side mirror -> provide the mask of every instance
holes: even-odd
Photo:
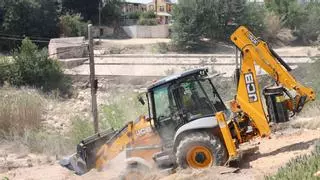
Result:
[[[143,105],[145,105],[145,102],[141,96],[138,96],[138,98],[139,102]]]

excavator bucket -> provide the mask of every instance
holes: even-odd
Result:
[[[60,165],[70,170],[74,171],[77,175],[82,175],[89,171],[93,168],[95,168],[96,156],[97,152],[102,145],[108,143],[117,133],[117,131],[112,130],[114,129],[110,129],[103,132],[95,134],[96,135],[91,136],[80,141],[80,142],[77,146],[77,152],[60,160]]]

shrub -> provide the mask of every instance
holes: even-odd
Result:
[[[320,21],[320,3],[310,3],[306,8],[306,9],[308,13],[305,20],[302,22],[300,27],[298,30],[297,34],[303,41],[304,42],[308,44],[313,43],[315,42],[320,35],[320,31],[319,27]]]
[[[269,10],[274,12],[281,17],[282,17],[285,23],[286,27],[288,27],[292,29],[300,27],[301,24],[304,20],[305,22],[305,13],[304,8],[301,4],[300,6],[296,0],[280,0],[282,1],[275,0],[271,0],[266,3],[266,6]]]
[[[272,11],[271,12],[267,12],[265,15],[264,20],[265,27],[266,27],[263,33],[264,39],[269,42],[270,42],[275,39],[277,34],[279,33],[283,26],[282,20],[281,20],[280,16],[276,14]]]
[[[47,92],[54,90],[58,90],[61,94],[66,95],[71,95],[71,80],[64,75],[61,67],[58,61],[49,58],[48,54],[46,49],[38,50],[38,47],[34,44],[27,38],[22,41],[22,45],[14,51],[13,56],[13,63],[9,69],[9,77],[7,78],[10,84],[17,86],[33,86]]]
[[[302,179],[315,180],[320,178],[313,175],[318,171],[319,171],[320,165],[320,145],[318,142],[314,150],[311,155],[304,155],[292,160],[284,167],[279,169],[277,173],[275,175],[266,177],[266,180],[281,180],[285,179],[300,180]]]
[[[149,19],[141,18],[140,20],[139,18],[138,24],[141,25],[149,25],[147,26],[157,25],[157,20],[155,19]]]
[[[79,117],[75,117],[72,121],[71,128],[68,135],[71,137],[71,141],[73,144],[77,144],[83,139],[94,134],[93,123],[87,119],[83,119]]]
[[[147,19],[155,19],[156,17],[156,15],[154,11],[146,11],[148,12],[144,12],[140,14],[140,18]]]
[[[155,53],[159,53],[164,54],[168,52],[169,50],[169,45],[166,43],[162,42],[158,43],[160,42],[156,43],[157,44],[153,45],[153,50]]]
[[[127,14],[127,18],[130,19],[139,19],[140,15],[141,17],[142,12],[140,11],[134,11],[136,12],[131,12]]]
[[[7,81],[10,73],[10,68],[12,64],[12,61],[7,57],[0,57],[0,87],[5,83],[3,82]]]
[[[125,122],[132,121],[136,120],[140,115],[144,115],[147,114],[147,107],[140,104],[138,100],[137,99],[137,94],[135,93],[131,93],[129,94],[118,94],[111,102],[107,104],[102,107],[102,115],[103,113],[102,122],[104,127],[112,127],[116,129],[117,129],[123,126]]]
[[[62,135],[57,133],[54,134],[46,132],[44,129],[39,129],[37,130],[26,130],[22,138],[17,139],[19,143],[19,141],[20,141],[28,147],[31,152],[40,153],[44,153],[48,155],[55,155],[57,158],[61,155],[67,155],[72,152],[74,152],[75,146],[70,141],[70,139],[68,139]]]
[[[33,130],[38,129],[41,125],[44,100],[37,92],[25,89],[19,91],[14,89],[0,89],[0,132],[2,137],[7,136],[14,134],[20,136],[22,136],[26,129]]]
[[[83,22],[82,20],[83,20],[80,14],[68,14],[60,16],[60,33],[67,37],[84,36],[88,35],[87,34],[87,23]]]

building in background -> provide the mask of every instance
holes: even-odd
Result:
[[[170,22],[172,15],[172,11],[173,5],[178,1],[168,0],[153,0],[147,4],[147,9],[148,11],[153,10],[151,11],[156,11],[157,19],[159,24],[167,24]],[[157,6],[157,9],[154,7]]]
[[[158,24],[168,24],[170,21],[172,16],[172,12],[173,6],[178,1],[176,0],[125,0],[121,8],[124,15],[131,13],[139,12],[154,11],[155,11],[157,18]],[[157,9],[154,7],[157,6]]]
[[[147,7],[146,2],[145,0],[125,0],[122,5],[121,7],[123,15],[124,14],[136,12],[143,12],[147,11]]]

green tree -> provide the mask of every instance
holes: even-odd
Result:
[[[70,94],[71,83],[70,79],[65,76],[61,67],[58,61],[49,58],[48,55],[47,49],[38,50],[38,47],[27,38],[22,41],[22,45],[14,51],[12,58],[13,58],[12,63],[8,68],[10,69],[8,75],[10,77],[6,78],[11,85],[18,86],[32,86],[40,89],[46,92],[54,90],[59,90],[63,94]]]
[[[8,34],[15,37],[22,37],[26,36],[36,38],[44,37],[45,39],[40,40],[47,40],[53,37],[57,37],[59,33],[58,23],[59,5],[58,0],[5,0],[0,3],[0,33]],[[0,49],[5,49],[9,50],[16,47],[16,45],[19,45],[21,41],[17,41],[7,40],[1,40],[0,45]],[[1,11],[2,13],[2,19],[1,16]]]
[[[49,37],[56,37],[58,34],[58,16],[59,4],[57,0],[4,0],[5,2],[3,8],[4,15],[3,16],[2,31],[6,33],[17,35],[26,36]]]
[[[297,0],[271,0],[266,2],[266,7],[267,7],[269,11],[273,11],[279,15],[281,16],[284,21],[286,26],[292,29],[297,28],[299,28],[302,23],[306,18],[306,16],[307,12],[304,9],[304,5],[302,5],[298,4]]]
[[[70,14],[68,13],[65,15],[60,16],[60,33],[65,34],[63,35],[69,37],[80,36],[86,36],[87,34],[87,23],[83,22],[81,17],[80,14]]]
[[[193,49],[198,46],[202,37],[210,38],[212,40],[222,40],[224,41],[229,40],[229,36],[234,30],[237,25],[243,24],[247,25],[252,29],[259,31],[263,30],[263,18],[264,14],[263,7],[250,3],[245,0],[182,0],[173,8],[173,15],[175,22],[173,26],[173,32],[172,36],[174,44],[183,49]]]
[[[90,21],[95,24],[98,24],[99,14],[99,2],[100,0],[89,0],[91,1],[85,0],[62,0],[62,8],[65,13],[68,12],[75,14],[80,13],[84,20],[85,21]],[[121,14],[121,4],[123,0],[101,0],[103,6],[101,12],[102,23],[106,25],[113,25],[115,22],[120,20]]]

